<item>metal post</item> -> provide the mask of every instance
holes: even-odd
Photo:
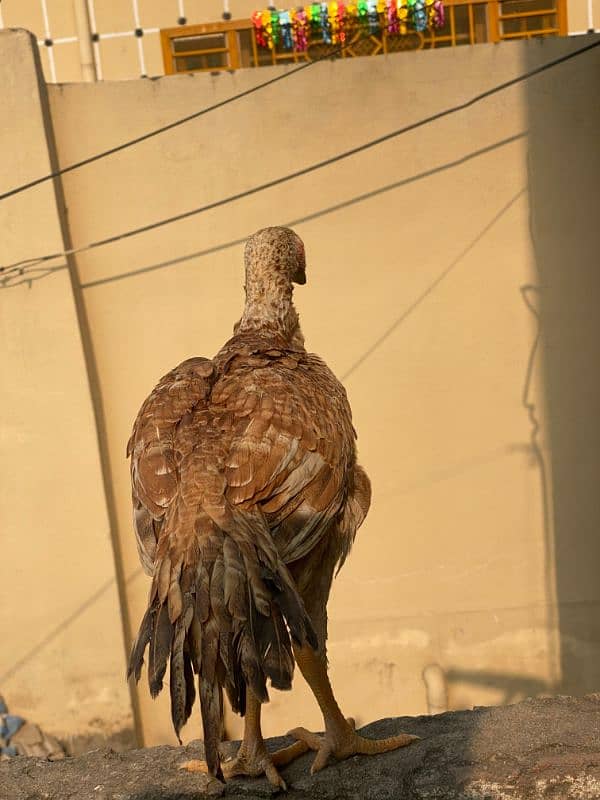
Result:
[[[82,73],[82,80],[85,82],[93,82],[97,81],[96,67],[93,54],[91,36],[90,23],[88,9],[86,0],[73,0],[77,32],[80,50],[80,61]]]

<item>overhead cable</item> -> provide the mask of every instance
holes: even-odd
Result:
[[[510,87],[520,83],[600,46],[600,39],[592,43],[530,70],[474,96],[468,100],[443,110],[349,149],[285,175],[201,206],[146,225],[67,250],[22,260],[0,268],[0,273],[5,275],[14,272],[20,272],[50,260],[73,255],[123,240],[196,215],[212,210],[290,181],[336,163],[440,119],[468,108]]]
[[[341,53],[348,45],[343,45],[326,54],[281,74],[250,88],[160,127],[120,144],[16,187],[0,194],[0,201],[20,193],[48,181],[136,145],[175,128],[250,95],[300,72],[319,62],[330,59]]]

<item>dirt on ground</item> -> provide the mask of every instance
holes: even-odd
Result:
[[[560,697],[528,700],[512,706],[484,708],[430,716],[395,718],[377,721],[361,729],[365,736],[381,738],[403,731],[419,735],[423,739],[403,749],[373,757],[358,756],[331,765],[314,776],[310,776],[311,752],[281,771],[289,787],[286,799],[293,800],[484,800],[598,800],[600,796],[600,694],[580,698]],[[164,746],[118,753],[106,748],[56,762],[20,756],[0,763],[0,800],[197,800],[208,795],[259,800],[279,793],[263,779],[237,779],[224,786],[201,775],[181,770],[179,764],[202,755],[200,742],[183,747]],[[273,750],[292,740],[282,738],[268,740]]]

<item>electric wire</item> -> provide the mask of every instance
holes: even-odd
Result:
[[[0,194],[0,201],[16,195],[43,183],[122,151],[203,116],[209,113],[255,93],[267,87],[292,76],[313,65],[335,57],[341,53],[349,45],[343,45],[324,55],[300,65],[300,66],[276,76],[243,91],[146,133],[103,151],[16,187]]]
[[[229,204],[311,173],[346,159],[445,117],[468,108],[510,87],[520,83],[600,46],[599,40],[541,65],[493,87],[463,102],[433,114],[344,151],[295,171],[250,188],[206,204],[142,226],[83,245],[63,251],[22,260],[0,268],[0,273],[4,276],[14,272],[21,274],[27,269],[57,258],[66,257],[130,238],[164,226]]]

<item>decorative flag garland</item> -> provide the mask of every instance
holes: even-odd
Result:
[[[389,35],[405,35],[413,31],[421,32],[429,27],[441,28],[444,24],[444,9],[442,0],[357,0],[357,2],[321,2],[282,11],[271,9],[253,12],[252,17],[256,42],[259,47],[272,49],[279,47],[287,51],[306,52],[309,40],[320,40],[326,44],[344,44],[348,38],[356,33],[367,35],[385,32]]]

